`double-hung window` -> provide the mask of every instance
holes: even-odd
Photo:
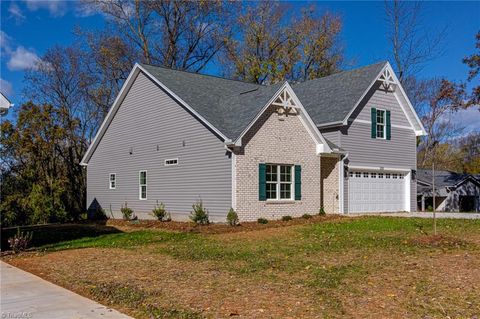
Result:
[[[115,173],[111,173],[109,176],[109,188],[112,189],[116,189],[116,175]]]
[[[266,200],[293,200],[293,169],[294,165],[282,165],[266,164]]]
[[[139,199],[142,200],[146,200],[147,198],[147,171],[140,171],[139,174]]]
[[[386,124],[385,117],[385,110],[376,109],[376,137],[378,138],[385,139],[386,136],[385,131],[385,122]]]

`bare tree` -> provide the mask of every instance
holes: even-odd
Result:
[[[100,11],[110,18],[109,22],[113,26],[110,30],[116,36],[122,39],[124,43],[130,43],[135,51],[140,52],[141,62],[197,72],[205,68],[224,46],[227,40],[231,35],[231,27],[229,11],[231,7],[224,1],[171,1],[167,0],[153,1],[131,0],[85,0],[83,5],[92,7]]]
[[[444,39],[446,34],[446,28],[437,32],[432,32],[431,29],[423,25],[421,16],[422,12],[422,4],[419,2],[413,2],[395,0],[391,1],[385,1],[385,7],[387,23],[387,37],[391,44],[391,52],[394,63],[394,67],[402,84],[408,78],[416,75],[424,66],[428,62],[440,56],[443,52]]]

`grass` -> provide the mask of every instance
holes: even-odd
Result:
[[[38,249],[47,253],[42,255],[12,257],[9,262],[32,271],[46,273],[59,283],[102,302],[108,303],[140,318],[178,318],[225,317],[238,314],[248,317],[263,317],[267,313],[275,317],[317,317],[368,316],[377,312],[379,317],[414,316],[437,316],[470,317],[480,312],[480,307],[473,302],[479,298],[480,280],[479,262],[480,220],[438,220],[437,227],[442,236],[439,240],[432,236],[431,220],[383,217],[362,217],[241,233],[208,235],[196,233],[146,229],[88,237],[42,245]],[[438,277],[431,277],[431,263],[436,264]],[[74,265],[83,272],[75,272],[67,265]]]

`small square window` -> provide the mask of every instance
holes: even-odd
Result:
[[[377,174],[375,173],[371,173],[370,176],[372,178],[376,178],[377,176]]]
[[[356,172],[355,175],[356,178],[360,178],[361,177],[361,173],[360,172]]]
[[[392,174],[392,178],[395,179],[399,178],[398,177],[398,174]]]
[[[364,172],[363,175],[364,178],[368,178],[369,176],[370,175],[366,172]]]
[[[383,173],[378,173],[378,177],[379,179],[383,179],[384,175]]]
[[[354,173],[353,172],[349,172],[349,177],[353,177],[354,175]]]
[[[115,173],[111,173],[109,177],[109,188],[112,189],[116,189],[116,175]]]
[[[390,179],[391,178],[391,174],[390,173],[386,173],[385,176],[386,179]]]

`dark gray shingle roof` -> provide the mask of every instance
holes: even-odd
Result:
[[[320,124],[341,121],[346,117],[383,68],[387,62],[381,62],[374,64],[356,69],[342,72],[328,76],[300,83],[293,86],[293,89],[315,124]]]
[[[284,83],[279,83],[267,86],[226,79],[218,77],[141,64],[147,71],[165,85],[216,128],[229,138],[235,140],[248,125]],[[387,62],[381,62],[372,65],[293,85],[293,89],[309,114],[312,118],[315,124],[319,124],[343,120],[363,94]]]
[[[474,175],[454,172],[442,170],[435,170],[435,184],[436,188],[439,187],[444,187],[453,186],[463,181],[469,177],[475,177]],[[416,176],[418,180],[429,184],[430,186],[432,183],[432,170],[424,169],[418,169]]]

